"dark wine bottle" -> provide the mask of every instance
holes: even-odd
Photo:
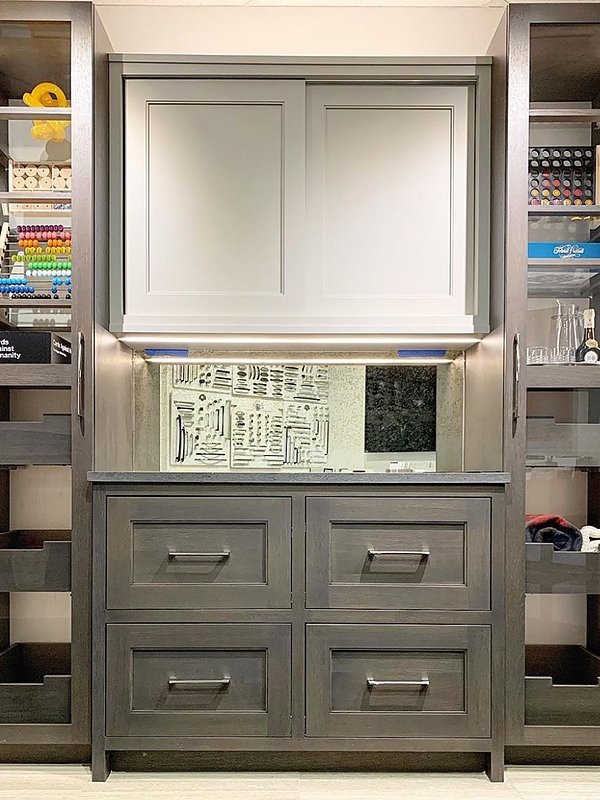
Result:
[[[583,340],[576,351],[575,358],[576,362],[590,364],[597,364],[600,360],[600,349],[597,341],[595,337],[595,309],[586,309],[583,311],[584,325],[584,333]]]

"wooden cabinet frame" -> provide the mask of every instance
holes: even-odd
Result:
[[[384,485],[370,482],[368,486],[352,485],[350,475],[326,476],[330,485],[302,484],[297,476],[286,486],[284,474],[274,483],[267,474],[261,482],[252,481],[252,496],[258,499],[277,497],[291,498],[292,512],[291,609],[196,608],[176,609],[108,609],[106,605],[106,560],[107,502],[113,496],[144,499],[158,497],[174,500],[185,497],[235,498],[248,496],[247,476],[228,474],[226,483],[219,484],[216,474],[209,483],[194,483],[192,474],[184,482],[159,472],[156,485],[140,473],[136,482],[98,483],[94,484],[93,613],[94,656],[92,660],[94,708],[93,723],[93,775],[95,780],[105,780],[110,770],[111,751],[171,751],[175,750],[310,753],[355,751],[368,752],[426,752],[485,753],[488,760],[488,773],[493,780],[502,780],[504,745],[504,630],[503,626],[504,506],[504,487],[496,485],[461,485],[441,484]],[[192,623],[235,623],[249,627],[278,623],[291,625],[291,737],[241,736],[106,736],[105,661],[107,627],[122,623],[142,631],[147,623],[170,623],[182,626]],[[307,498],[355,497],[358,492],[375,500],[385,498],[418,498],[425,504],[428,498],[458,498],[467,503],[471,499],[486,500],[490,507],[491,543],[490,609],[481,611],[432,610],[383,610],[307,608],[305,593],[307,567],[305,534]],[[491,630],[491,648],[489,657],[480,653],[489,668],[492,681],[489,737],[481,737],[481,727],[475,736],[394,736],[355,739],[344,736],[307,737],[305,677],[311,665],[305,661],[306,630],[308,625],[319,625],[333,630],[337,625],[356,625],[360,628],[366,624],[373,630],[379,625],[444,626],[446,631],[456,630]]]
[[[497,158],[501,161],[503,151],[506,158],[506,207],[504,308],[505,312],[504,456],[503,465],[513,478],[507,492],[506,593],[507,655],[506,666],[507,704],[506,709],[507,745],[516,747],[529,758],[536,759],[536,747],[600,746],[600,727],[525,725],[525,588],[526,546],[524,529],[525,511],[525,478],[527,384],[523,376],[526,359],[527,274],[528,164],[530,87],[530,28],[537,24],[600,24],[600,11],[597,4],[571,3],[567,5],[543,3],[512,6],[508,9],[507,90],[506,102],[507,118],[505,148],[501,144],[503,132],[498,133]],[[520,377],[517,366],[518,358],[522,366]]]

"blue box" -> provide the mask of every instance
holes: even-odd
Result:
[[[528,257],[531,259],[549,259],[572,260],[581,259],[600,258],[600,243],[580,242],[528,242]]]

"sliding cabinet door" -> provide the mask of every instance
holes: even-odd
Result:
[[[279,317],[289,317],[298,307],[304,236],[305,89],[303,80],[236,80],[179,78],[127,80],[125,91],[125,173],[124,188],[125,330],[268,330],[277,325]]]
[[[475,86],[421,85],[315,85],[307,88],[307,154],[309,250],[306,281],[312,315],[335,318],[339,326],[372,331],[448,332],[472,330],[476,308],[474,269],[475,253]]]

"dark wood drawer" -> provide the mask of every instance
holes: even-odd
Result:
[[[291,501],[287,498],[109,497],[107,501],[107,604],[110,609],[223,608],[289,608],[291,603],[290,575],[291,567]]]
[[[490,610],[490,556],[491,502],[489,498],[374,497],[338,498],[307,498],[307,607],[315,608]]]
[[[307,633],[307,735],[315,737],[490,737],[490,629],[484,626],[426,625],[308,625]]]
[[[264,624],[253,625],[235,624],[109,624],[107,628],[107,648],[106,697],[107,711],[106,734],[114,736],[290,736],[291,659],[290,629],[288,625]]]

